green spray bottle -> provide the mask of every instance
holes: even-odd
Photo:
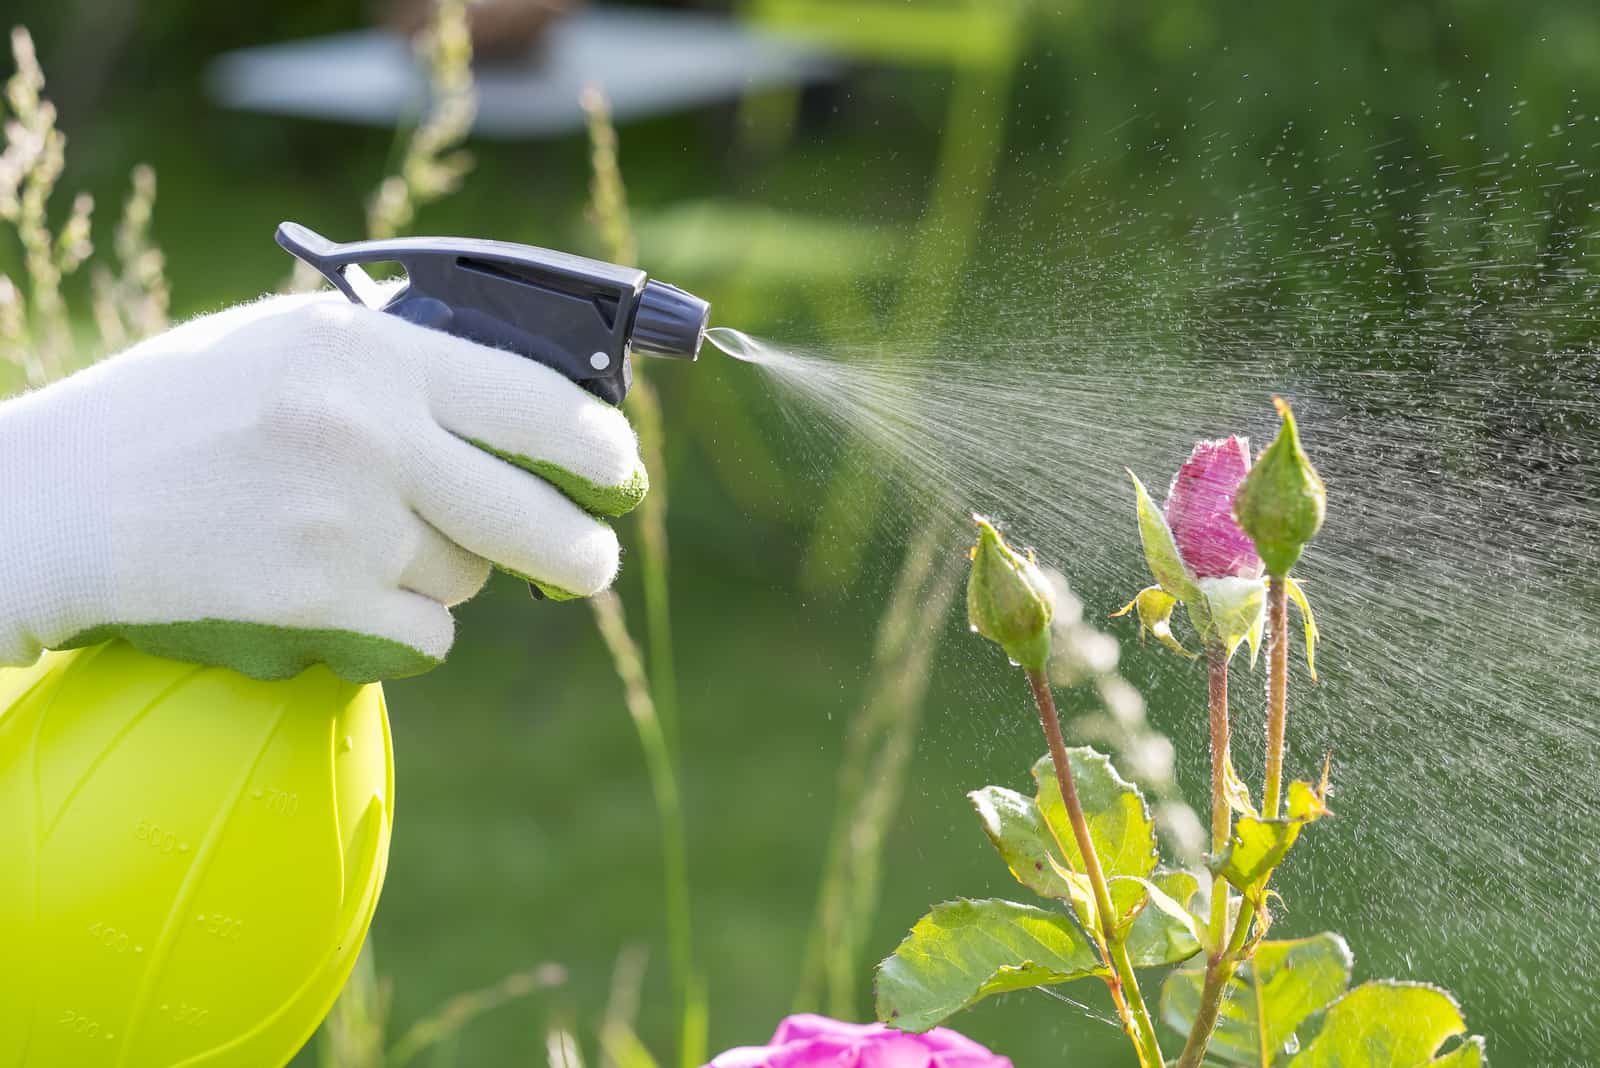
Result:
[[[350,684],[319,665],[285,681],[261,682],[225,669],[163,659],[117,642],[45,655],[28,669],[0,669],[0,1068],[273,1068],[288,1063],[328,1012],[355,963],[382,889],[393,823],[394,765],[382,686]],[[428,238],[338,244],[286,222],[276,233],[282,247],[316,268],[353,301],[545,363],[610,403],[620,403],[631,384],[631,353],[695,359],[710,310],[704,301],[628,268],[528,246],[470,239]],[[390,290],[372,283],[361,264],[398,261],[407,284]]]

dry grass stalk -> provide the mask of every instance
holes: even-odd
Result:
[[[825,1011],[842,1019],[855,1019],[862,948],[878,902],[884,842],[904,791],[929,681],[929,670],[946,612],[960,581],[960,560],[942,551],[945,527],[935,524],[921,531],[905,555],[890,604],[880,621],[874,654],[874,670],[866,698],[850,729],[838,781],[839,804],[825,861],[817,908],[796,1003],[797,1009]]]
[[[8,278],[0,286],[0,334],[6,342],[6,359],[20,366],[27,384],[36,386],[65,374],[74,364],[71,323],[61,289],[63,279],[74,273],[91,254],[90,225],[93,201],[87,194],[78,194],[60,231],[51,231],[48,205],[63,170],[66,137],[56,126],[56,109],[42,94],[45,83],[31,37],[19,26],[10,35],[15,69],[5,88],[4,148],[0,152],[0,220],[13,227],[22,249],[26,289]]]
[[[165,256],[150,240],[150,226],[156,194],[156,175],[152,168],[142,163],[132,171],[131,186],[115,235],[114,246],[118,269],[114,272],[104,264],[96,264],[91,272],[94,316],[106,351],[113,351],[139,339],[159,332],[167,327],[170,297],[165,275]]]
[[[471,155],[459,147],[470,133],[477,111],[477,95],[472,72],[472,43],[465,0],[437,0],[433,21],[418,41],[418,53],[429,74],[430,104],[421,122],[413,129],[405,145],[397,172],[383,179],[368,203],[367,230],[370,238],[381,239],[397,236],[410,226],[419,207],[454,193],[474,165]]]

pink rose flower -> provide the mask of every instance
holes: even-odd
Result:
[[[1251,540],[1234,519],[1234,499],[1251,466],[1249,443],[1244,437],[1232,436],[1224,440],[1199,442],[1177,474],[1169,490],[1164,513],[1182,561],[1196,578],[1260,578],[1264,567]]]
[[[938,1027],[921,1034],[898,1031],[880,1024],[863,1025],[847,1023],[812,1014],[796,1014],[783,1019],[768,1045],[733,1048],[715,1057],[707,1068],[1012,1068],[1012,1062],[952,1030]]]

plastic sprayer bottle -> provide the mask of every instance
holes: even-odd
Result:
[[[287,1063],[324,1017],[354,965],[382,889],[393,820],[394,764],[382,687],[347,683],[318,665],[287,681],[262,682],[222,669],[160,659],[115,641],[86,649],[46,654],[30,668],[0,670],[0,1068],[273,1068]],[[286,222],[277,239],[358,303],[380,292],[360,268],[362,262],[398,261],[409,277],[382,310],[546,363],[611,403],[620,403],[631,382],[630,351],[693,359],[709,313],[703,301],[634,270],[535,248],[496,242],[430,238],[338,245]]]

